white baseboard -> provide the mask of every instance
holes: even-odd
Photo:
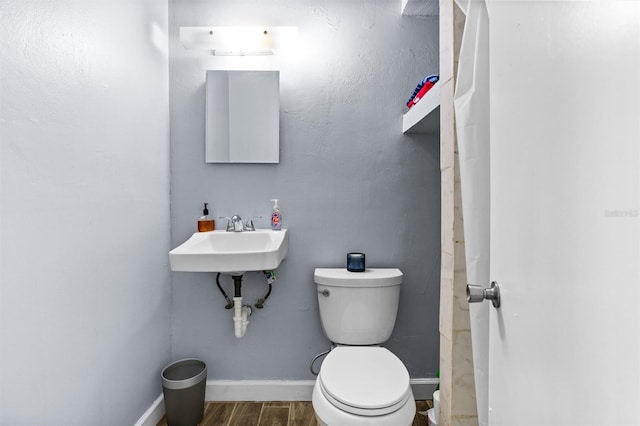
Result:
[[[212,380],[207,382],[205,401],[311,401],[313,387],[316,380],[300,380],[296,381],[274,380],[247,380],[243,381],[223,380]],[[432,399],[433,394],[439,382],[438,378],[418,378],[409,380],[416,400]]]
[[[435,391],[439,383],[439,378],[415,378],[410,380],[410,382],[414,396],[414,400],[429,400],[433,398],[433,394]]]
[[[315,380],[295,380],[291,381],[281,380],[244,380],[240,381],[228,380],[212,380],[207,382],[205,400],[211,401],[311,401],[312,392]]]
[[[206,384],[205,401],[311,401],[312,392],[315,380],[296,380],[292,381],[280,380],[209,380]],[[434,392],[439,382],[438,378],[415,378],[410,381],[415,400],[431,399]],[[134,426],[154,426],[160,421],[164,414],[163,396],[160,395]]]
[[[135,426],[156,426],[159,421],[161,420],[165,413],[164,401],[162,393],[160,395],[140,418],[135,424]]]

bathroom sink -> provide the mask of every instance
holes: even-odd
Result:
[[[254,231],[230,232],[219,230],[207,232],[196,232],[189,239],[169,252],[171,270],[176,271],[207,272],[215,272],[239,274],[250,271],[274,270],[288,255],[288,233],[286,229],[276,231],[265,229],[258,229]]]

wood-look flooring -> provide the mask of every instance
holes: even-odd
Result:
[[[206,402],[203,419],[199,426],[318,426],[311,402]],[[412,426],[427,426],[427,418],[419,413],[432,407],[432,400],[416,401],[417,412]],[[163,418],[156,426],[167,426],[166,418]]]

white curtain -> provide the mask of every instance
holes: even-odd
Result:
[[[459,158],[467,274],[469,283],[489,287],[489,281],[490,220],[489,143],[489,25],[485,0],[455,0],[466,16],[460,55],[454,100]],[[489,308],[489,303],[470,304],[471,328],[479,425],[484,426],[488,425]]]

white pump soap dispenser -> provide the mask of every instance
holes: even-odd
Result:
[[[274,204],[272,208],[271,221],[271,229],[274,230],[281,230],[282,228],[282,218],[280,210],[278,203],[279,199],[273,199],[271,200]]]

